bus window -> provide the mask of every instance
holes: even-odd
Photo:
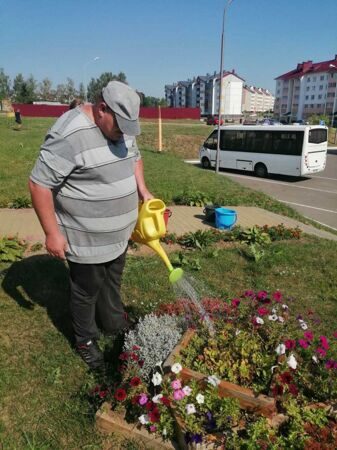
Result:
[[[217,148],[217,137],[218,131],[216,130],[214,130],[210,136],[207,139],[204,144],[204,148],[205,147],[211,150],[216,150]]]
[[[271,133],[267,131],[247,131],[246,144],[246,151],[249,151],[257,153],[271,153]]]
[[[221,133],[221,149],[231,151],[246,151],[245,148],[245,139],[246,131],[238,131],[226,130]]]
[[[325,129],[312,129],[314,130],[309,130],[309,143],[312,143],[319,144],[327,141],[327,130]]]
[[[303,132],[285,132],[279,131],[273,133],[273,144],[272,149],[274,154],[294,155],[298,156],[302,154],[303,136]]]

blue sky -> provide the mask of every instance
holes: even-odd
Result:
[[[31,73],[39,81],[46,77],[50,78],[54,85],[65,82],[67,77],[71,77],[77,85],[86,78],[97,77],[104,71],[125,72],[130,85],[146,94],[160,97],[164,96],[164,85],[220,70],[220,40],[222,21],[222,13],[226,0],[172,0],[168,1],[160,0],[57,0],[0,0],[0,65],[12,79],[20,72],[27,78]],[[275,77],[292,69],[300,62],[311,59],[315,62],[332,59],[337,52],[337,0],[234,0],[227,10],[225,34],[224,68],[235,71],[249,83],[275,91]],[[96,61],[92,60],[97,56],[101,58]]]

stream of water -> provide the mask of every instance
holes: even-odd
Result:
[[[182,278],[175,283],[173,285],[177,298],[188,298],[193,304],[196,308],[198,313],[204,322],[211,336],[214,336],[215,332],[213,324],[209,316],[205,310],[202,304],[200,296],[197,290],[197,284],[193,278],[184,274]]]

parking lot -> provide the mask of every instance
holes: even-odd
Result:
[[[298,211],[303,215],[320,223],[337,230],[337,149],[328,149],[326,170],[315,175],[301,178],[271,175],[267,178],[260,178],[237,171],[221,170],[220,174],[231,178],[237,182],[247,187],[263,192],[292,207]]]

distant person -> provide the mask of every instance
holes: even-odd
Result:
[[[137,220],[139,201],[146,201],[153,197],[146,187],[141,156],[134,137],[140,134],[139,117],[139,95],[126,84],[111,80],[98,95],[94,104],[86,103],[63,114],[49,131],[41,148],[40,155],[32,171],[29,184],[34,207],[46,236],[46,248],[50,255],[62,259],[67,259],[70,273],[70,306],[77,351],[91,369],[104,368],[103,355],[97,344],[99,333],[96,323],[96,312],[105,332],[112,334],[130,325],[121,300],[120,289],[128,242]]]
[[[69,106],[69,108],[70,110],[76,108],[78,106],[83,104],[83,103],[82,99],[78,98],[73,99],[70,103]]]
[[[15,122],[19,125],[23,124],[22,123],[20,108],[19,110],[18,108],[15,112]]]

